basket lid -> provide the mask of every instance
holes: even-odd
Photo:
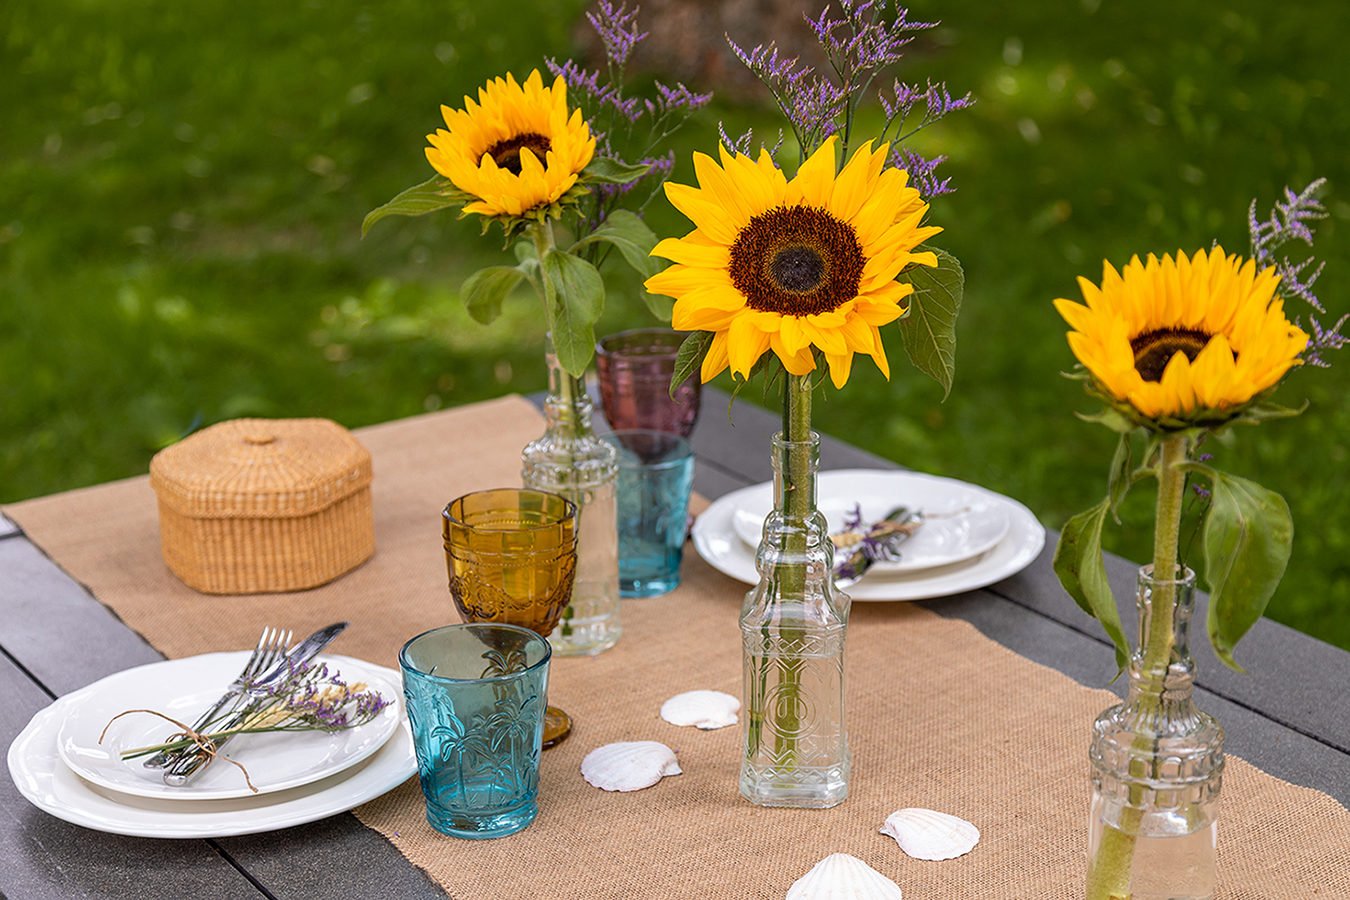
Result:
[[[276,518],[308,515],[324,509],[371,483],[373,476],[370,453],[347,429],[328,419],[236,419],[212,425],[157,453],[150,462],[150,483],[160,500],[181,515],[193,518]]]

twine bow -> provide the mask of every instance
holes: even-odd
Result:
[[[146,713],[157,716],[175,725],[186,738],[190,739],[197,749],[205,754],[211,759],[222,759],[238,767],[243,774],[247,785],[252,792],[258,793],[258,789],[253,784],[245,767],[239,762],[220,753],[214,739],[208,734],[196,732],[190,727],[162,713],[146,709],[135,709],[122,712],[110,719],[100,735],[98,743],[102,744],[107,731],[116,720],[126,715],[134,713]],[[160,749],[156,747],[150,747],[128,752],[133,755],[140,752]]]

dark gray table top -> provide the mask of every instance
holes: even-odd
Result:
[[[103,834],[66,823],[30,806],[7,777],[0,779],[0,897],[17,900],[82,896],[141,898],[221,897],[427,898],[447,896],[376,832],[364,827],[349,813],[279,832],[213,840],[160,840]],[[1198,703],[1221,721],[1227,732],[1226,748],[1276,777],[1322,791],[1350,805],[1350,653],[1264,619],[1241,644],[1238,655],[1250,674],[1235,673],[1216,661],[1203,640],[1196,641]],[[118,671],[163,657],[58,567],[6,519],[0,516],[0,687],[8,701],[0,706],[0,741],[6,748],[37,711],[57,697]],[[969,621],[990,638],[1028,658],[1068,674],[1085,685],[1116,689],[1112,651],[1099,626],[1080,611],[1060,587],[1049,565],[1056,535],[1051,534],[1042,556],[1021,573],[988,588],[921,603],[939,614]],[[698,455],[695,488],[709,499],[770,478],[769,438],[778,428],[778,416],[738,400],[729,418],[725,393],[709,389],[693,440]],[[894,464],[827,436],[822,439],[822,468],[899,468]],[[1130,597],[1136,565],[1113,557],[1107,565],[1119,597]],[[1132,622],[1133,609],[1122,609],[1122,619]]]

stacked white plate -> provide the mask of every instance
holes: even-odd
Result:
[[[62,697],[36,715],[10,746],[7,763],[16,786],[32,804],[66,821],[109,833],[166,838],[219,837],[268,831],[313,821],[350,809],[397,786],[416,772],[416,761],[402,700],[401,678],[396,671],[347,657],[321,654],[317,659],[348,684],[362,682],[391,702],[371,723],[341,731],[256,734],[238,737],[223,749],[246,769],[257,793],[249,788],[239,767],[219,758],[182,788],[165,786],[161,770],[144,767],[142,759],[122,760],[121,752],[160,743],[178,730],[171,722],[142,712],[113,719],[126,710],[153,710],[187,723],[211,705],[242,669],[249,651],[211,654],[151,664],[120,672]]]
[[[918,473],[889,470],[834,470],[818,475],[818,508],[826,517],[832,534],[842,529],[847,518],[858,512],[864,522],[874,522],[901,506],[924,513],[925,520],[916,533],[900,545],[900,560],[875,563],[863,578],[845,590],[856,601],[916,600],[951,595],[981,588],[1011,576],[1031,563],[1044,547],[1045,531],[1030,510],[1013,499],[961,481]],[[706,561],[727,575],[752,585],[759,580],[754,558],[765,518],[772,508],[772,483],[764,483],[735,491],[716,500],[697,519],[691,532],[697,550]]]

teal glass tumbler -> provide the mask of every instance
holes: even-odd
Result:
[[[679,584],[683,549],[688,529],[688,508],[694,476],[694,452],[689,442],[679,435],[661,431],[636,429],[616,431],[603,437],[618,450],[617,506],[619,545],[619,591],[623,598],[652,597],[672,592]]]
[[[524,829],[535,819],[551,648],[545,639],[525,628],[495,623],[469,623],[433,629],[406,642],[398,657],[429,824],[444,834],[473,839],[502,837]]]

